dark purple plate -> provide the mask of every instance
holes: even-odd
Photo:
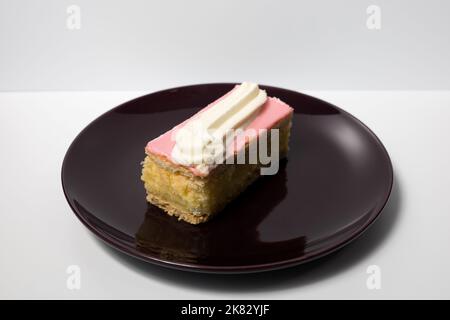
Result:
[[[282,162],[278,174],[273,176],[264,176],[254,183],[222,212],[209,222],[199,225],[192,225],[179,221],[146,202],[143,184],[139,178],[146,143],[182,121],[232,88],[234,84],[203,84],[170,89],[150,94],[122,104],[96,119],[79,134],[68,150],[62,166],[62,183],[65,195],[76,216],[97,236],[113,247],[133,256],[155,264],[180,269],[207,272],[236,273],[262,271],[296,265],[328,254],[342,247],[357,237],[377,218],[389,198],[393,180],[393,170],[388,154],[380,141],[366,126],[346,112],[324,101],[296,92],[269,86],[262,86],[269,94],[280,98],[295,109],[288,159]]]

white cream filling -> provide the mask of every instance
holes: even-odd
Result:
[[[208,173],[210,169],[222,161],[225,149],[226,135],[237,129],[245,129],[251,119],[257,115],[260,108],[267,101],[267,95],[264,90],[260,90],[257,84],[245,82],[240,85],[229,95],[208,109],[197,115],[180,129],[176,133],[174,138],[176,142],[171,155],[173,160],[180,164],[188,166],[195,166],[197,170],[203,173]]]

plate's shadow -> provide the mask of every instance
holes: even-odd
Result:
[[[388,239],[399,219],[402,201],[399,179],[395,177],[392,191],[387,204],[377,221],[357,239],[342,249],[334,253],[320,259],[294,267],[266,272],[246,274],[227,275],[223,274],[209,274],[174,270],[154,265],[129,256],[114,249],[99,240],[96,241],[114,259],[120,263],[137,272],[159,281],[163,281],[175,285],[213,291],[251,291],[280,290],[292,287],[303,286],[334,276],[379,250]]]

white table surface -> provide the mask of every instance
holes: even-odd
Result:
[[[146,92],[108,92],[0,93],[0,298],[59,298],[66,299],[87,298],[206,299],[235,299],[384,298],[450,298],[450,92],[348,91],[318,91],[309,93],[329,101],[349,111],[369,126],[382,140],[391,156],[395,173],[395,185],[389,204],[378,221],[358,240],[330,257],[298,267],[269,273],[234,276],[205,275],[169,270],[144,263],[116,252],[99,241],[77,220],[65,200],[60,183],[61,163],[66,150],[79,131],[92,120],[109,109]],[[373,263],[381,268],[381,290],[369,290],[366,286],[366,268]],[[81,269],[81,290],[68,290],[66,267],[77,264]]]

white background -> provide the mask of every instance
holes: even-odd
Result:
[[[270,299],[333,298],[450,298],[450,200],[450,153],[448,140],[450,135],[450,83],[450,47],[448,41],[450,2],[446,1],[278,1],[128,1],[113,4],[107,1],[0,1],[0,164],[0,298],[220,298],[266,298]],[[60,168],[66,150],[79,131],[97,116],[122,102],[146,93],[179,85],[246,80],[302,91],[332,102],[357,116],[381,138],[392,158],[395,174],[395,184],[391,199],[381,217],[362,238],[330,257],[299,267],[260,275],[216,276],[173,271],[145,264],[115,252],[94,238],[73,215],[63,196],[60,181]],[[366,8],[371,4],[378,4],[382,11],[382,28],[378,32],[366,28]],[[66,8],[71,3],[81,7],[81,30],[66,29]],[[382,273],[382,290],[368,290],[366,268],[372,264],[380,266]],[[81,268],[81,290],[68,291],[66,268],[73,263]]]
[[[148,90],[153,87],[164,88],[196,82],[237,82],[247,80],[290,88],[315,89],[404,89],[450,89],[450,44],[448,40],[450,27],[450,2],[445,0],[412,1],[408,0],[345,0],[341,1],[325,0],[308,1],[302,0],[188,0],[132,0],[126,1],[90,0],[14,0],[0,0],[0,90]],[[381,8],[381,30],[368,30],[366,9],[374,3]],[[81,30],[68,30],[66,8],[73,3],[81,9]]]

